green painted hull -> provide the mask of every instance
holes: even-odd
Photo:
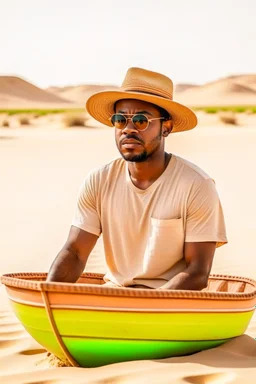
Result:
[[[132,360],[161,359],[169,357],[187,355],[203,350],[215,347],[224,343],[228,340],[191,341],[177,341],[131,340],[109,339],[70,337],[62,337],[63,341],[69,352],[81,367],[96,367],[114,363]],[[49,332],[43,332],[26,327],[27,330],[31,335],[37,341],[48,350],[61,359],[65,360],[65,356],[54,339],[54,335]]]
[[[59,334],[66,348],[79,365],[85,367],[93,367],[130,360],[158,359],[189,354],[220,345],[229,339],[244,333],[245,329],[251,318],[253,311],[237,313],[195,313],[150,313],[126,312],[116,312],[70,309],[52,309],[53,317]],[[54,333],[45,308],[16,303],[12,302],[13,308],[18,318],[28,331],[40,344],[63,360],[65,356]]]
[[[176,356],[188,355],[202,350],[212,348],[224,343],[227,340],[201,341],[153,341],[131,340],[85,339],[82,340],[78,338],[63,338],[65,344],[73,357],[81,366],[88,367],[95,367],[124,361],[135,360],[161,359]]]

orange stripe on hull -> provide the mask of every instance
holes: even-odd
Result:
[[[126,308],[127,310],[132,309],[145,309],[166,310],[170,309],[197,310],[212,310],[216,309],[223,310],[252,309],[255,304],[255,299],[247,300],[229,300],[195,299],[150,298],[136,297],[128,297],[106,296],[95,295],[63,292],[48,292],[49,303],[53,306],[57,305],[59,307],[69,307],[73,306],[111,309]],[[10,299],[25,304],[44,306],[44,305],[40,291],[35,291],[10,287],[6,287]]]

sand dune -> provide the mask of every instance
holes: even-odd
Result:
[[[118,90],[118,87],[113,85],[80,85],[60,87],[50,87],[44,90],[18,77],[6,76],[0,76],[0,108],[4,109],[11,108],[83,108],[88,97],[93,93],[102,91],[106,89]],[[256,75],[252,74],[244,74],[246,75],[232,76],[208,83],[204,85],[186,84],[176,84],[175,89],[174,99],[193,107],[201,106],[244,105],[256,105]]]
[[[246,75],[242,76],[233,76],[218,80],[201,86],[190,88],[180,92],[177,92],[176,97],[177,101],[193,106],[212,106],[216,105],[220,106],[225,105],[256,105],[256,75]]]
[[[178,84],[174,85],[174,90],[175,94],[178,93],[182,92],[188,89],[199,87],[201,86],[195,84],[181,83],[182,84]]]
[[[112,85],[77,85],[79,86],[57,87],[51,87],[47,89],[47,92],[50,92],[55,95],[62,97],[78,104],[81,104],[83,107],[86,101],[89,97],[91,95],[94,93],[102,91],[106,89],[110,89],[114,90],[119,88]]]
[[[246,85],[255,91],[256,91],[256,75],[243,75],[245,76],[238,77],[236,80],[236,82]]]
[[[21,78],[12,76],[0,76],[0,108],[14,108],[39,106],[44,107],[49,107],[70,106],[72,103],[68,100],[62,97],[55,95],[40,88],[36,86]]]
[[[256,75],[252,74],[248,74],[244,75],[231,76],[202,85],[184,83],[176,84],[174,87],[174,98],[180,102],[192,106],[234,105],[256,105]],[[101,91],[107,89],[118,89],[117,87],[104,85],[77,85],[79,86],[59,87],[51,87],[47,89],[48,92],[52,92],[54,94],[84,105],[85,102],[92,93]]]

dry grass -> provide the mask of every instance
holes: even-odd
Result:
[[[66,127],[85,127],[87,123],[88,119],[88,117],[83,114],[71,114],[73,115],[68,114],[63,117],[63,122]]]
[[[228,113],[221,113],[219,114],[219,118],[222,123],[232,125],[236,125],[234,126],[238,125],[238,122],[236,114],[231,112],[230,113],[226,112]]]
[[[5,119],[4,121],[3,119],[2,126],[5,127],[9,127],[10,126],[9,121]]]
[[[6,113],[10,116],[14,115],[29,114],[37,114],[41,116],[43,116],[49,114],[57,114],[64,113],[70,111],[77,112],[81,112],[84,110],[82,109],[76,109],[72,110],[68,109],[69,110],[63,109],[0,109],[0,114]]]
[[[29,125],[30,123],[30,121],[28,117],[26,116],[21,116],[19,119],[19,123],[22,125]]]
[[[256,113],[256,106],[249,106],[243,105],[245,106],[214,106],[202,107],[198,107],[192,108],[196,111],[198,111],[200,110],[210,114],[212,114],[224,112],[243,113],[247,113],[247,111],[251,111],[252,113]]]

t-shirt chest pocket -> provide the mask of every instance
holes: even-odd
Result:
[[[143,261],[143,272],[148,275],[157,276],[165,272],[180,260],[183,258],[184,238],[183,218],[175,219],[161,219],[151,218],[149,235]]]

